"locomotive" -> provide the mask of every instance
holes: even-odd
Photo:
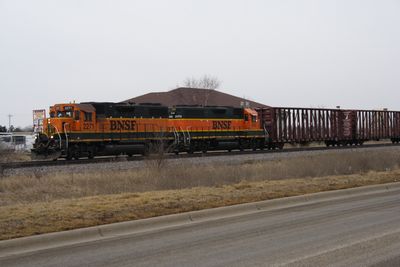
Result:
[[[160,148],[164,151],[179,153],[184,151],[190,153],[197,151],[242,149],[251,148],[255,149],[264,147],[267,139],[267,132],[259,126],[258,114],[254,109],[217,106],[176,106],[172,108],[159,104],[147,103],[138,104],[130,103],[87,102],[81,103],[57,104],[50,107],[48,119],[44,121],[43,132],[38,134],[32,150],[33,158],[64,158],[68,159],[85,157],[92,158],[96,156],[125,154],[129,156],[136,154],[144,154],[151,153],[152,148]]]
[[[82,103],[57,104],[50,107],[48,119],[44,121],[44,131],[38,134],[32,150],[33,158],[64,158],[68,159],[85,157],[92,158],[96,156],[125,154],[129,156],[136,154],[146,154],[156,151],[179,153],[183,152],[192,153],[197,151],[247,149],[282,149],[285,143],[305,144],[311,142],[323,142],[328,146],[361,145],[366,141],[388,139],[395,143],[400,142],[400,112],[383,110],[356,110],[276,107],[260,108],[242,108],[222,106],[187,106],[183,105],[172,107],[151,103],[136,104],[132,103],[88,102]]]

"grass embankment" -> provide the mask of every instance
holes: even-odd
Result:
[[[5,149],[2,143],[0,143],[0,163],[12,162],[21,161],[27,161],[31,160],[31,157],[29,152],[23,151],[16,151],[12,149]]]
[[[334,153],[269,161],[250,161],[238,165],[222,164],[167,165],[160,169],[154,168],[159,165],[150,161],[142,168],[129,171],[104,171],[100,170],[77,174],[72,173],[50,174],[36,173],[30,176],[6,177],[0,179],[0,239],[4,239],[102,224],[150,217],[182,212],[296,195],[321,191],[349,188],[358,186],[400,181],[400,170],[397,165],[400,160],[398,150],[363,153],[358,152],[344,153]]]

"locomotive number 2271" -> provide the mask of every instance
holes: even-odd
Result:
[[[93,123],[84,123],[83,126],[84,131],[85,130],[89,130],[94,128],[94,127]]]

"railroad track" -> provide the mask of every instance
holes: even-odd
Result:
[[[191,154],[185,153],[176,155],[174,154],[167,154],[163,157],[167,159],[192,158],[197,157],[210,157],[232,155],[260,154],[275,153],[288,153],[295,152],[318,151],[334,150],[355,149],[377,148],[384,147],[400,147],[400,144],[384,143],[386,144],[374,144],[359,146],[322,147],[311,147],[289,148],[278,150],[260,150],[252,151],[254,150],[234,151],[229,152],[223,151],[212,151],[205,153],[200,152]],[[157,159],[157,157],[133,156],[135,157],[109,157],[89,159],[71,160],[43,161],[8,162],[0,164],[0,173],[6,169],[13,169],[35,167],[60,166],[85,164],[102,163],[134,161],[141,161],[145,159]]]

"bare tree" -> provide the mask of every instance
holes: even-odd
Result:
[[[213,76],[207,75],[203,75],[203,76],[197,79],[193,77],[189,78],[186,78],[183,83],[184,87],[191,88],[211,89],[213,90],[219,88],[219,87],[221,84],[221,83],[218,78]]]
[[[183,83],[184,87],[191,88],[208,89],[210,90],[205,90],[204,102],[204,106],[208,105],[208,100],[212,91],[213,90],[218,89],[221,84],[221,82],[217,77],[208,75],[204,75],[198,79],[194,78],[195,77],[187,78],[185,79]]]
[[[166,129],[161,127],[159,132],[156,135],[157,139],[152,142],[148,144],[146,153],[147,155],[145,163],[151,168],[159,171],[161,170],[167,165],[166,156],[167,153],[173,152],[174,148],[174,144],[172,143],[168,143],[168,137],[170,133]]]

